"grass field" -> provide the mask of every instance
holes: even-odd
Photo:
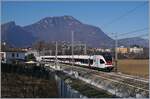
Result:
[[[149,60],[148,59],[146,60],[136,60],[130,59],[126,59],[124,60],[119,60],[118,63],[118,71],[124,73],[132,75],[140,76],[146,78],[148,78],[149,74]]]

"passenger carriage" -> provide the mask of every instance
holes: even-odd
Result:
[[[59,54],[57,57],[57,61],[61,63],[70,64],[72,64],[72,61],[74,65],[83,66],[92,68],[96,68],[106,70],[111,71],[114,67],[112,63],[112,57],[110,56],[94,55],[91,56],[87,55],[73,55],[75,56],[69,55],[61,55],[59,56]],[[55,62],[56,60],[56,56],[40,56],[40,61],[51,62]]]

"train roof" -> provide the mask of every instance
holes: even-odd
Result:
[[[88,55],[73,55],[73,58],[77,59],[75,58],[80,59],[94,59],[92,58],[96,57],[102,58],[104,56],[100,55],[90,55],[92,56]],[[58,55],[57,58],[72,58],[72,55]],[[42,57],[49,58],[47,57],[53,58],[57,57],[55,56],[40,56]]]

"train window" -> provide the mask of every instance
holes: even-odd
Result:
[[[91,58],[90,60],[90,64],[93,64],[93,60]]]
[[[17,57],[19,57],[19,54],[17,52]]]
[[[16,54],[12,53],[12,57],[15,57],[15,55]]]
[[[67,58],[68,61],[70,61],[70,58]]]
[[[86,64],[87,64],[88,61],[85,59],[83,59],[83,63]]]
[[[75,62],[77,62],[77,59],[74,59]]]
[[[85,59],[82,59],[82,63],[85,63],[84,60]]]
[[[56,58],[59,60],[61,60],[61,58]]]
[[[87,64],[88,62],[88,60],[86,59],[79,59],[79,63],[80,62],[84,64]]]
[[[83,60],[81,59],[77,60],[81,63],[83,63]]]
[[[78,59],[79,62],[82,63],[82,59]]]
[[[75,59],[76,62],[80,62],[80,59]]]
[[[104,64],[105,63],[101,58],[100,60],[100,64]]]

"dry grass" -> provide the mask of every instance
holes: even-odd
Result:
[[[148,59],[146,60],[136,60],[130,59],[126,59],[124,60],[119,60],[118,63],[118,70],[123,73],[134,75],[144,77],[144,78],[148,78],[149,74],[149,60]]]
[[[56,84],[57,83],[53,80],[49,80],[36,78],[31,76],[22,75],[13,73],[6,73],[2,72],[2,77],[1,84],[2,82],[1,86],[2,86],[1,90],[1,94],[3,98],[56,98],[58,97],[58,93],[56,92],[58,92]]]

